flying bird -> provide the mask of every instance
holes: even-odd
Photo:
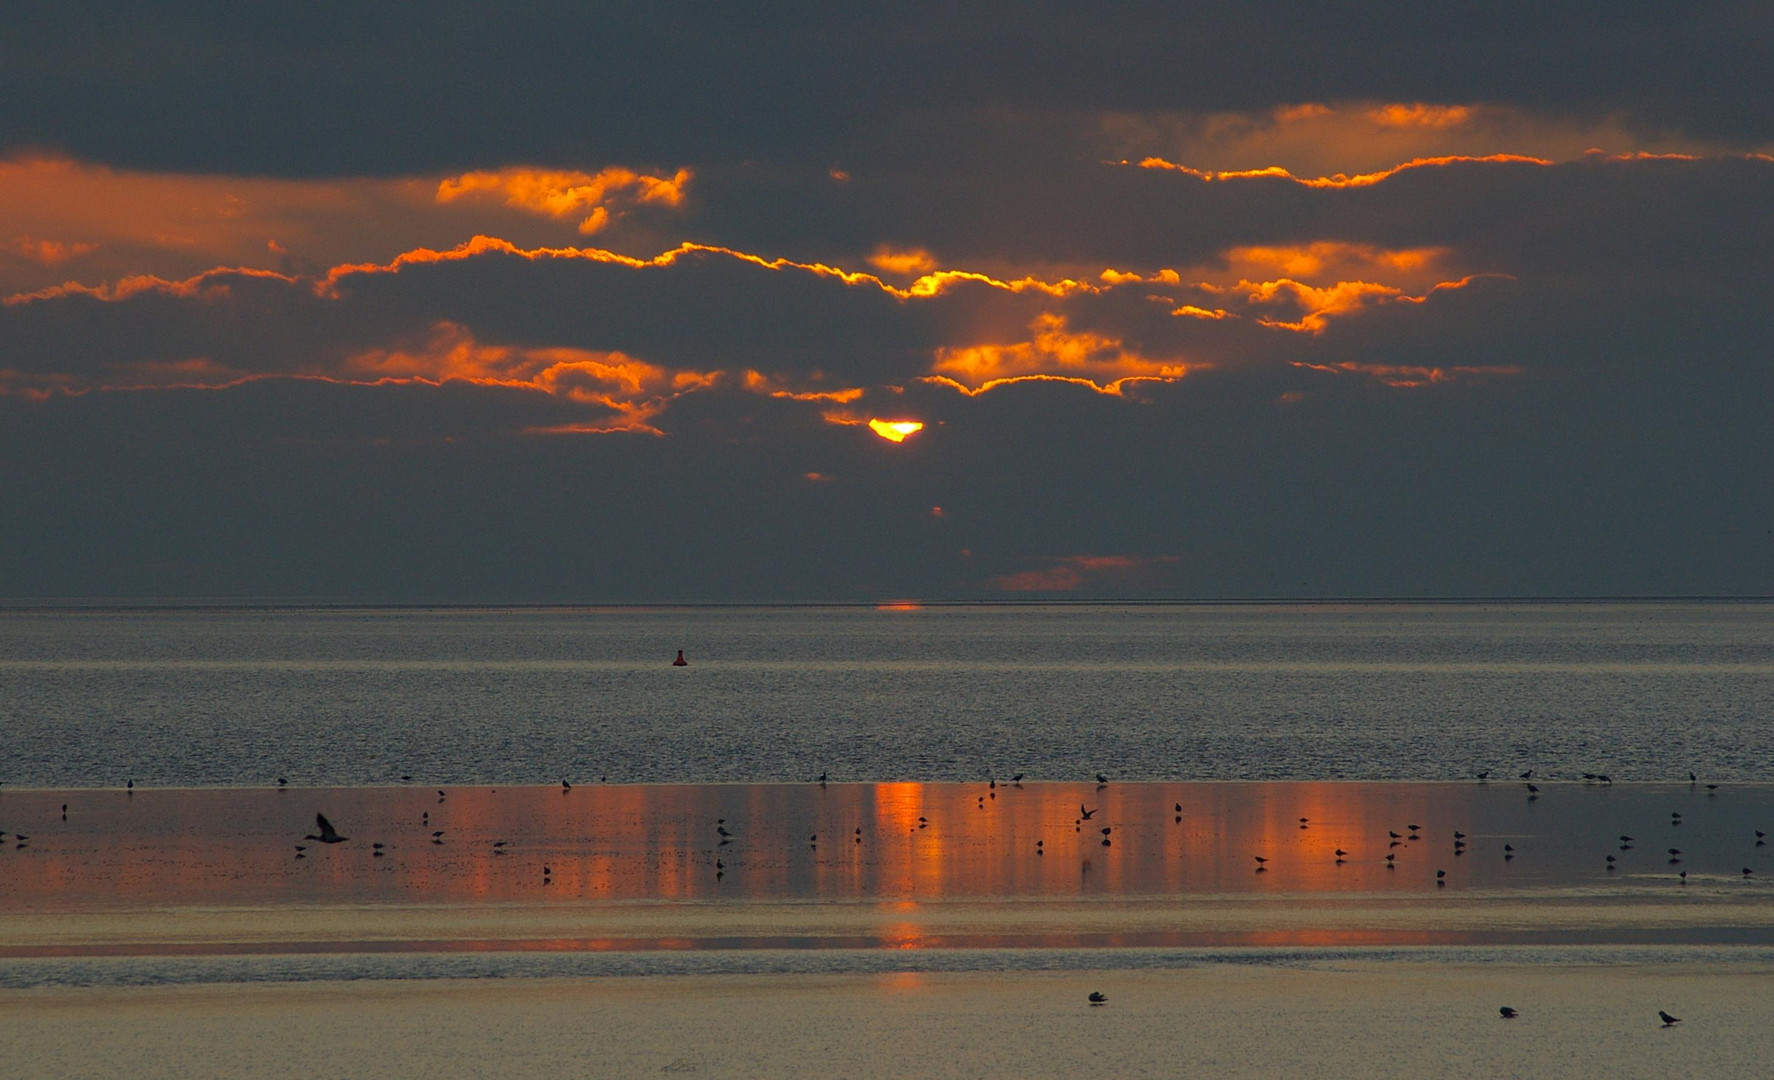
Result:
[[[1090,819],[1097,811],[1094,809],[1086,809],[1081,803],[1080,810],[1081,817],[1084,821]]]
[[[304,839],[314,840],[324,843],[331,844],[345,841],[350,838],[338,834],[334,827],[323,814],[317,813],[316,818],[317,826],[320,831],[318,835],[312,834],[305,835]]]

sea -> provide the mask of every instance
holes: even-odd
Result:
[[[1538,778],[1735,782],[1774,780],[1774,603],[1647,602],[1078,604],[632,607],[16,607],[0,609],[0,786],[65,788],[308,785],[723,782],[1050,780],[1453,780],[1534,770]]]

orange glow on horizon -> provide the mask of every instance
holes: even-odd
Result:
[[[901,443],[924,428],[924,423],[916,421],[887,421],[871,417],[866,424],[876,434],[882,438],[895,443]]]

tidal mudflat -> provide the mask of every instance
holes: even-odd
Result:
[[[28,1075],[77,1076],[126,1053],[142,1075],[460,1075],[547,1068],[587,1076],[694,1070],[711,1075],[867,1075],[883,1065],[923,1075],[1061,1075],[1096,1064],[1153,1076],[1204,1068],[1239,1076],[1310,1066],[1327,1075],[1412,1075],[1438,1067],[1490,1074],[1731,1075],[1774,1049],[1774,863],[1759,833],[1774,819],[1774,787],[1520,782],[1477,783],[946,783],[67,790],[8,790],[0,795],[0,1025]],[[347,840],[316,840],[319,813]],[[1665,1030],[1659,1008],[1683,1019]]]

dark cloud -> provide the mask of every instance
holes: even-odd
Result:
[[[840,9],[431,5],[424,13],[266,5],[25,5],[0,44],[0,153],[49,146],[81,159],[21,158],[0,170],[6,280],[53,288],[0,305],[0,596],[292,596],[371,600],[750,600],[1031,595],[1376,596],[1766,593],[1774,588],[1774,430],[1763,419],[1774,339],[1765,252],[1774,248],[1774,162],[1751,152],[1774,140],[1768,13],[1752,5],[1330,9],[1322,5]],[[870,433],[871,417],[926,425],[898,445]],[[438,184],[471,167],[498,171],[441,203]]]
[[[1489,4],[1481,9],[1309,4],[1122,4],[1108,10],[1049,4],[968,8],[923,3],[870,9],[801,3],[745,6],[539,3],[494,8],[451,2],[414,10],[197,2],[138,5],[89,2],[14,4],[0,61],[0,126],[10,146],[52,146],[84,158],[158,169],[291,175],[381,174],[516,162],[805,160],[859,152],[908,115],[971,116],[975,131],[990,132],[994,111],[1060,114],[1109,111],[1262,110],[1278,103],[1348,99],[1504,102],[1570,113],[1625,113],[1637,123],[1759,143],[1771,138],[1770,15],[1759,5],[1725,1],[1696,5]]]

